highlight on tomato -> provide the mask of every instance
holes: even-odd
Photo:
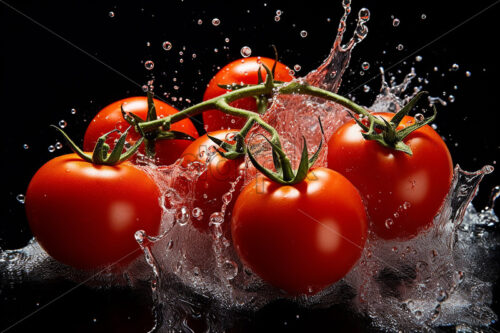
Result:
[[[260,68],[261,77],[265,82],[267,74],[262,64],[273,70],[274,81],[288,82],[294,79],[290,69],[285,65],[272,59],[264,57],[249,57],[236,60],[223,67],[210,81],[204,93],[203,100],[208,100],[231,91],[220,86],[234,85],[237,86],[260,83],[258,74]],[[208,110],[203,113],[203,118],[205,129],[208,132],[225,129],[241,129],[244,125],[247,119],[226,114],[217,110]],[[231,105],[235,107],[251,111],[257,112],[257,106],[255,97],[247,97],[233,102]]]
[[[94,164],[84,160],[76,154],[67,154],[55,158],[49,161],[38,170],[30,182],[26,193],[25,206],[28,221],[33,234],[40,245],[50,256],[63,263],[79,269],[94,270],[115,264],[112,269],[122,269],[142,253],[134,237],[136,231],[143,230],[150,235],[158,235],[162,213],[159,200],[160,195],[158,187],[146,173],[127,161],[114,165]]]
[[[314,294],[344,277],[361,256],[367,236],[367,219],[362,199],[356,188],[341,174],[326,168],[318,168],[309,172],[306,178],[300,182],[292,185],[282,185],[260,175],[243,188],[235,203],[231,224],[233,244],[242,262],[264,280],[292,295],[303,294]]]
[[[427,124],[433,117],[422,123],[416,122],[415,118],[401,114],[385,113],[374,113],[375,118],[383,119],[394,128],[392,136],[402,138],[398,143],[403,151],[384,146],[375,140],[366,139],[368,126],[354,119],[341,126],[328,141],[328,167],[339,172],[349,179],[358,189],[365,200],[372,230],[382,239],[409,239],[429,228],[443,203],[450,188],[453,174],[453,164],[448,148],[437,132]],[[381,139],[384,135],[379,133],[371,135],[375,138]]]
[[[216,212],[220,212],[225,200],[227,205],[222,226],[225,236],[230,236],[229,228],[232,209],[235,201],[233,197],[239,194],[243,181],[240,179],[235,185],[233,193],[229,194],[233,184],[241,174],[245,167],[244,156],[233,159],[229,159],[222,156],[216,151],[221,149],[218,144],[213,141],[214,138],[230,144],[236,144],[235,137],[238,131],[229,129],[216,131],[201,136],[190,144],[182,154],[182,159],[181,166],[186,167],[193,163],[200,163],[206,168],[196,181],[194,192],[194,198],[189,202],[190,210],[197,209],[196,213],[192,215],[193,225],[199,230],[203,232],[210,232],[210,215]]]
[[[92,151],[99,137],[115,129],[121,132],[125,131],[130,125],[124,117],[122,113],[122,107],[126,113],[131,114],[145,121],[148,117],[148,98],[144,96],[138,97],[131,97],[116,101],[105,107],[96,115],[90,123],[85,133],[83,147],[85,151]],[[156,139],[153,146],[156,161],[161,165],[168,165],[174,163],[181,155],[184,150],[192,141],[184,139],[177,139]],[[171,125],[170,130],[186,134],[193,138],[198,137],[198,133],[195,127],[189,119],[184,119]],[[154,99],[155,113],[155,117],[159,118],[163,118],[178,112],[178,110],[164,102]],[[133,145],[142,136],[134,128],[127,137],[127,141],[129,145]],[[114,146],[113,141],[117,140],[119,136],[118,132],[109,134],[109,142],[111,147]],[[145,146],[149,143],[145,142],[139,149],[140,153],[145,154]]]

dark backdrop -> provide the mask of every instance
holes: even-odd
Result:
[[[45,162],[56,155],[68,152],[67,147],[50,153],[48,147],[62,140],[49,126],[63,120],[67,122],[67,132],[80,143],[87,123],[102,107],[124,97],[143,94],[141,87],[154,77],[155,92],[174,106],[182,108],[201,100],[206,84],[219,67],[239,57],[241,46],[251,46],[252,54],[273,57],[272,44],[277,45],[281,61],[292,67],[298,63],[302,69],[296,75],[304,75],[319,65],[330,51],[342,11],[341,1],[308,1],[303,4],[275,1],[258,2],[174,1],[6,1],[0,0],[0,89],[2,118],[1,143],[1,174],[2,202],[0,226],[0,248],[22,247],[31,237],[24,214],[24,207],[15,197],[23,194],[32,175]],[[487,164],[495,165],[500,149],[497,131],[499,116],[497,101],[498,54],[495,16],[500,7],[491,0],[458,3],[451,1],[390,1],[354,1],[346,39],[350,37],[357,11],[366,5],[371,11],[368,36],[354,51],[351,66],[340,92],[353,94],[360,103],[370,104],[379,88],[378,66],[383,66],[400,81],[413,65],[418,75],[430,81],[424,88],[449,103],[439,107],[438,130],[446,140],[455,162],[467,170],[476,170]],[[12,331],[53,325],[55,320],[85,331],[100,331],[125,322],[131,331],[141,331],[148,327],[150,320],[148,295],[131,291],[98,292],[81,288],[36,314]],[[44,293],[36,285],[2,291],[2,309],[9,315],[0,320],[0,330],[67,289],[67,283],[44,286]],[[320,312],[307,313],[299,319],[285,319],[293,311],[278,310],[263,313],[259,319],[277,327],[304,330],[312,324],[329,326],[334,316]],[[497,172],[485,178],[475,203],[480,209],[487,204],[490,190],[500,179]],[[153,71],[146,70],[144,63],[147,59],[156,63]],[[173,46],[169,52],[162,48],[163,41],[170,41]],[[366,61],[371,67],[360,76],[361,64]],[[279,22],[274,19],[277,9],[282,11]],[[211,24],[213,18],[221,19],[220,26]],[[372,89],[365,93],[362,87],[366,82]],[[400,19],[400,24],[394,27],[393,18]],[[307,31],[307,38],[300,37],[301,30]],[[351,326],[348,316],[340,315]],[[417,55],[423,57],[421,62],[415,60]]]

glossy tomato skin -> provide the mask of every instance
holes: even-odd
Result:
[[[380,237],[386,239],[408,239],[414,237],[421,231],[430,227],[450,188],[453,174],[453,166],[451,157],[446,145],[439,135],[428,125],[424,126],[412,133],[402,141],[412,148],[413,156],[386,148],[373,141],[366,140],[362,137],[360,128],[354,121],[350,121],[339,128],[330,139],[328,145],[328,167],[341,173],[349,179],[358,189],[365,200],[373,231]],[[413,124],[416,120],[412,117],[406,115],[401,122],[399,128]],[[392,119],[393,113],[376,113],[388,120]]]
[[[133,234],[138,230],[144,230],[150,235],[158,235],[161,218],[161,210],[159,202],[160,193],[155,183],[143,172],[127,161],[116,166],[94,165],[84,161],[74,153],[54,158],[41,167],[33,177],[27,189],[25,205],[28,221],[33,234],[41,246],[56,260],[79,269],[99,269],[120,260],[116,267],[123,267],[142,254]]]
[[[199,230],[203,232],[210,232],[210,215],[215,212],[220,212],[223,204],[223,196],[230,190],[233,183],[244,169],[245,164],[243,157],[234,160],[230,160],[223,157],[214,150],[219,147],[205,134],[193,142],[186,149],[183,153],[182,165],[187,168],[190,163],[197,162],[207,165],[206,170],[198,177],[195,187],[194,200],[190,203],[191,209],[196,208],[200,208],[203,213],[201,218],[192,218],[194,226]],[[239,179],[232,196],[231,200],[226,209],[224,219],[225,221],[222,226],[226,236],[230,235],[229,230],[232,208],[234,206],[235,198],[240,191],[243,180]],[[229,143],[234,144],[231,135],[237,134],[237,130],[221,130],[208,133],[212,136]]]
[[[130,126],[123,118],[121,112],[121,107],[122,103],[125,111],[130,112],[138,116],[142,119],[146,119],[148,108],[146,97],[130,97],[115,102],[107,106],[100,111],[89,124],[84,137],[84,143],[83,147],[85,151],[93,151],[96,142],[99,137],[108,132],[117,129],[123,132]],[[191,142],[187,140],[158,140],[155,145],[156,157],[160,165],[168,165],[174,163],[180,156],[183,151]],[[171,125],[171,130],[183,132],[195,138],[198,137],[197,130],[189,119],[185,119]],[[178,112],[175,108],[161,101],[154,99],[156,111],[158,117],[165,117]],[[139,133],[131,129],[126,140],[131,144],[135,143],[140,137]],[[121,135],[118,133],[113,133],[108,138],[108,143],[111,143]],[[144,144],[138,150],[144,155]]]
[[[356,188],[344,177],[335,171],[325,168],[318,168],[310,172],[307,179],[300,183],[292,186],[282,186],[260,176],[243,188],[235,204],[231,226],[233,243],[242,262],[268,283],[280,288],[293,295],[300,294],[313,294],[344,277],[360,257],[367,237],[367,218],[362,200]]]
[[[240,84],[258,84],[258,72],[260,64],[264,64],[271,70],[276,60],[264,57],[250,57],[236,60],[223,67],[211,80],[208,85],[204,94],[203,101],[208,100],[226,93],[230,91],[220,87],[217,85]],[[240,129],[244,126],[246,119],[229,115],[217,110],[211,110],[203,112],[203,117],[205,128],[207,132],[224,129]],[[294,77],[290,74],[291,70],[284,64],[278,62],[276,66],[274,79],[278,81],[287,82],[293,80]],[[231,103],[232,106],[256,112],[257,108],[255,98],[249,97]],[[267,76],[265,69],[261,68],[263,81]]]

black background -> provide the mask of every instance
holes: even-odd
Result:
[[[0,248],[7,249],[24,246],[31,236],[24,214],[24,206],[15,199],[24,192],[31,177],[42,164],[56,155],[68,152],[67,147],[50,154],[47,148],[62,139],[48,126],[65,119],[67,132],[80,143],[87,124],[101,108],[118,99],[143,94],[141,86],[154,77],[155,94],[180,109],[200,101],[206,85],[218,68],[240,57],[241,46],[250,46],[254,55],[273,57],[272,44],[276,45],[282,62],[292,67],[298,63],[301,67],[299,77],[320,65],[333,44],[339,19],[343,12],[341,1],[308,1],[303,4],[274,1],[257,2],[149,1],[12,1],[0,2],[0,111],[2,116],[1,145],[1,174],[2,202],[0,226]],[[493,4],[494,0],[457,3],[449,0],[408,2],[392,1],[354,1],[345,42],[351,36],[358,9],[366,6],[371,12],[368,37],[354,50],[350,68],[339,93],[353,95],[360,103],[369,105],[381,85],[377,67],[383,66],[400,81],[414,66],[418,75],[430,81],[423,88],[447,101],[450,94],[456,98],[445,107],[438,105],[437,131],[445,138],[455,163],[472,172],[487,164],[495,165],[500,151],[500,141],[496,130],[500,118],[497,104],[499,64],[495,18],[500,6],[496,5],[479,15],[473,16]],[[10,331],[22,331],[46,327],[54,330],[99,331],[123,329],[127,331],[145,331],[152,323],[148,293],[125,290],[97,291],[82,287],[42,310]],[[299,320],[295,316],[298,310],[288,304],[261,312],[255,320],[256,327],[308,331],[312,328],[344,326],[346,331],[363,331],[364,322],[354,319],[337,309],[326,311],[302,311]],[[2,290],[0,330],[7,327],[71,287],[67,282],[41,286],[31,285]],[[475,204],[480,209],[487,204],[491,187],[500,184],[498,171],[485,177]],[[151,72],[143,65],[149,59],[156,64]],[[170,41],[173,46],[169,52],[162,48],[163,41]],[[370,62],[370,68],[361,75],[361,63]],[[283,12],[278,23],[274,19],[277,9]],[[212,18],[220,18],[220,26],[211,25]],[[369,93],[362,91],[364,83],[372,87]],[[393,27],[393,17],[400,20],[399,26]],[[458,71],[450,71],[454,63],[459,65]],[[307,31],[307,38],[300,37],[301,30]],[[420,62],[414,61],[417,54],[424,59]],[[402,51],[396,49],[400,43],[405,47]]]

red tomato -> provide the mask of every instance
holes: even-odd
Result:
[[[208,85],[203,98],[204,101],[224,94],[229,91],[217,85],[240,84],[258,84],[258,72],[260,64],[264,64],[272,70],[275,60],[263,57],[250,57],[233,61],[221,69],[211,80]],[[209,132],[217,130],[233,128],[234,129],[241,129],[246,122],[245,118],[228,115],[218,110],[211,110],[203,112],[203,118],[206,131]],[[285,82],[291,81],[294,77],[290,73],[290,69],[279,61],[276,66],[274,80]],[[231,103],[232,106],[256,112],[257,108],[255,98],[249,97]],[[264,68],[261,68],[262,79],[265,81],[267,74]]]
[[[344,277],[360,257],[365,243],[367,231],[367,219],[363,202],[356,188],[344,177],[335,171],[325,168],[317,168],[310,172],[305,180],[293,186],[284,186],[273,182],[263,176],[259,176],[242,190],[235,204],[231,226],[233,243],[241,260],[265,281],[284,290],[290,294],[313,294]]]
[[[210,215],[215,212],[220,212],[223,204],[223,196],[231,189],[231,185],[241,173],[245,166],[243,157],[234,160],[230,160],[223,157],[214,150],[219,147],[206,135],[203,135],[193,142],[182,154],[183,159],[182,164],[186,168],[191,162],[199,162],[207,165],[206,169],[199,177],[196,184],[194,200],[190,203],[192,208],[200,208],[203,213],[201,218],[192,218],[194,226],[199,230],[205,232],[209,231]],[[243,180],[241,179],[236,185],[235,190],[232,194],[232,199],[226,209],[223,226],[223,229],[228,236],[232,209],[235,201],[233,198],[239,193]],[[221,130],[209,133],[212,136],[231,144],[236,143],[230,136],[238,130]]]
[[[414,237],[422,230],[432,225],[433,220],[441,206],[450,188],[453,172],[452,160],[446,145],[438,134],[428,125],[422,127],[412,133],[403,140],[413,151],[412,157],[405,153],[386,148],[374,141],[365,140],[362,136],[362,129],[352,120],[341,127],[334,133],[328,144],[328,167],[341,173],[349,179],[359,190],[367,205],[367,210],[374,232],[380,237],[386,239],[408,239]],[[406,115],[400,123],[399,129],[415,123],[415,118]],[[389,121],[395,115],[391,113],[376,113]]]
[[[123,132],[130,126],[123,118],[121,112],[121,107],[122,103],[125,111],[132,113],[143,119],[146,119],[148,108],[146,97],[131,97],[114,102],[107,106],[96,115],[87,128],[84,138],[84,143],[83,147],[85,151],[92,151],[98,138],[108,132],[117,129]],[[160,165],[169,165],[176,161],[180,156],[183,151],[191,142],[187,140],[158,140],[155,146],[156,156]],[[193,137],[198,137],[197,130],[189,119],[185,119],[171,125],[171,130],[183,132]],[[165,117],[179,111],[165,103],[155,99],[156,112],[158,117]],[[131,144],[135,143],[141,136],[135,130],[131,130],[127,138],[127,142]],[[111,133],[108,138],[108,142],[118,139],[120,133]],[[144,144],[138,150],[144,154]]]
[[[161,208],[159,202],[159,190],[154,182],[143,172],[127,161],[116,166],[96,165],[84,161],[74,153],[54,158],[41,167],[36,173],[29,184],[26,195],[26,213],[33,234],[39,243],[52,257],[61,262],[80,269],[97,269],[113,263],[119,260],[118,267],[123,267],[141,254],[140,249],[133,236],[137,230],[143,230],[152,235],[158,235],[161,218]]]

